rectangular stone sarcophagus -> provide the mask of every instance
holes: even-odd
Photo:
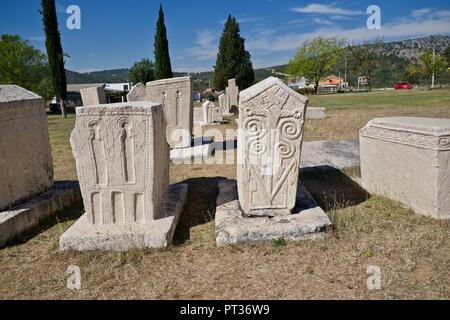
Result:
[[[53,188],[53,165],[48,132],[48,124],[44,100],[36,94],[14,85],[0,85],[0,211],[30,199]]]
[[[171,148],[186,148],[191,146],[193,127],[193,83],[191,77],[180,77],[178,78],[166,79],[149,82],[145,85],[139,83],[131,90],[127,97],[129,101],[152,101],[163,105],[167,128],[167,140]]]
[[[168,188],[169,172],[169,148],[166,141],[164,116],[162,106],[151,102],[131,102],[115,104],[92,106],[85,108],[77,108],[77,116],[75,128],[71,137],[71,143],[76,162],[80,185],[87,217],[90,223],[96,225],[121,224],[132,223],[145,224],[158,219],[164,216],[163,204],[164,196]]]
[[[290,214],[296,203],[299,170],[305,118],[308,99],[292,90],[277,78],[271,77],[240,93],[239,108],[238,169],[238,185],[239,201],[245,216],[267,216],[271,217]]]
[[[360,150],[362,183],[364,188],[371,193],[388,197],[401,202],[411,207],[418,213],[438,219],[450,219],[450,119],[442,119],[403,117],[394,117],[392,118],[380,118],[370,121],[360,132]]]

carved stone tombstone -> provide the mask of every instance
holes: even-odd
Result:
[[[277,78],[271,77],[240,93],[239,118],[238,160],[238,188],[240,204],[245,216],[267,216],[272,217],[277,216],[290,215],[296,203],[301,150],[308,99],[292,90]]]
[[[44,100],[36,94],[18,86],[12,85],[0,85],[0,211],[32,198],[51,189],[53,185],[53,165],[48,132],[48,124]]]
[[[222,114],[228,114],[229,112],[229,110],[227,102],[227,98],[226,94],[222,94],[218,97],[220,109]]]
[[[203,116],[203,123],[206,124],[213,124],[217,122],[219,122],[223,120],[221,112],[219,107],[214,104],[214,103],[210,101],[206,101],[202,106]]]
[[[103,87],[93,87],[89,88],[81,89],[80,92],[82,98],[83,104],[83,106],[89,106],[93,105],[106,104],[107,100],[105,91]]]
[[[184,148],[191,147],[193,126],[193,85],[192,78],[188,77],[180,77],[178,78],[166,79],[149,82],[145,86],[140,83],[134,86],[127,96],[128,101],[152,101],[163,105],[165,117],[167,125],[167,140],[172,148]]]
[[[166,140],[164,113],[161,105],[150,102],[130,102],[115,104],[94,106],[85,108],[77,108],[76,125],[71,137],[71,142],[86,213],[61,239],[60,243],[62,250],[71,249],[85,250],[96,249],[119,250],[134,247],[155,247],[164,246],[167,236],[160,233],[170,233],[176,220],[166,208],[169,185],[169,147]],[[163,220],[169,217],[174,218],[167,222]],[[165,231],[165,225],[170,228]]]
[[[237,85],[236,84],[236,80],[231,78],[228,82],[228,86],[226,89],[228,108],[227,113],[231,113],[233,107],[238,107],[239,99],[239,89]]]

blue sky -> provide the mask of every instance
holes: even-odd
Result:
[[[437,34],[450,34],[450,0],[421,1],[411,0],[385,1],[343,0],[339,1],[261,0],[163,0],[173,69],[177,71],[201,71],[212,70],[224,21],[229,13],[237,17],[241,25],[241,31],[255,67],[264,67],[286,63],[294,54],[297,47],[303,42],[318,36],[331,36],[344,37],[348,40],[360,41],[382,36],[388,41]],[[136,61],[145,58],[153,59],[153,41],[158,9],[160,1],[150,0],[56,0],[64,50],[70,56],[65,63],[68,69],[82,72],[129,67]],[[18,34],[40,49],[44,50],[44,39],[39,12],[40,0],[3,1],[0,13],[0,33]],[[382,30],[370,30],[365,26],[368,16],[366,12],[369,5],[377,5],[381,8]],[[65,11],[69,5],[78,5],[81,9],[81,30],[67,30],[66,21],[69,16]]]

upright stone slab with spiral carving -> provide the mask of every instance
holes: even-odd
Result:
[[[92,106],[77,109],[76,125],[71,137],[71,142],[76,164],[86,214],[70,229],[61,238],[60,243],[61,249],[90,250],[98,249],[113,250],[126,250],[133,247],[159,247],[167,245],[171,239],[183,201],[173,210],[167,204],[171,198],[169,184],[169,147],[166,141],[165,119],[162,106],[151,102],[131,102],[115,104]]]
[[[363,187],[372,193],[386,196],[401,202],[411,207],[418,213],[440,219],[450,219],[450,119],[442,119],[403,117],[395,117],[391,118],[380,118],[370,121],[360,132],[361,175]]]
[[[271,77],[240,93],[239,111],[238,166],[238,188],[240,205],[245,215],[250,217],[261,216],[267,216],[271,217],[289,215],[296,203],[301,150],[308,99],[292,90],[277,78]]]

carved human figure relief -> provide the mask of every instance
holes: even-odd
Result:
[[[238,153],[238,186],[240,203],[245,215],[250,216],[271,216],[288,215],[295,206],[297,191],[298,178],[305,117],[308,100],[288,87],[279,79],[271,77],[240,93],[240,110],[239,126]]]
[[[76,162],[79,181],[87,216],[90,223],[97,225],[101,225],[135,223],[144,224],[157,219],[160,214],[168,184],[169,149],[166,138],[164,115],[162,105],[144,101],[127,103],[95,106],[84,108],[77,108],[77,121],[71,137],[71,142]]]

